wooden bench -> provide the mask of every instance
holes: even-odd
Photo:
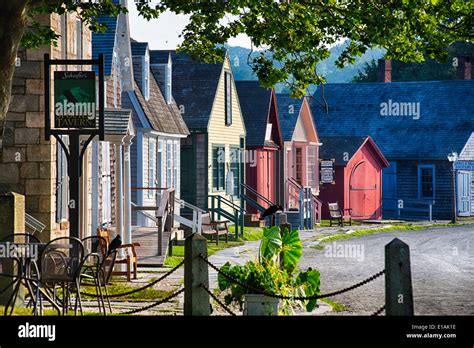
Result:
[[[213,236],[216,236],[216,244],[218,244],[220,235],[225,235],[225,242],[228,243],[228,236],[229,232],[228,225],[231,222],[227,220],[222,220],[212,221],[209,213],[205,214],[202,214],[202,234],[205,235],[205,234],[210,235],[212,242]],[[223,228],[219,227],[223,226]]]
[[[328,203],[328,205],[330,216],[330,225],[332,228],[332,224],[333,220],[337,220],[337,225],[342,227],[343,226],[345,221],[348,220],[349,225],[351,226],[352,224],[352,208],[341,209],[339,206],[338,202],[334,203]],[[348,214],[344,214],[347,210]]]

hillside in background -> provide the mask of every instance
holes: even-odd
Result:
[[[382,49],[369,49],[363,56],[359,57],[353,65],[346,66],[344,69],[337,68],[334,63],[347,44],[347,42],[335,46],[330,50],[331,54],[329,58],[321,62],[317,67],[319,73],[325,77],[328,83],[338,83],[351,82],[354,77],[358,75],[361,70],[363,70],[367,63],[382,57],[384,52]],[[250,52],[250,49],[237,46],[227,46],[235,79],[238,80],[252,80],[257,79],[251,68],[247,63],[248,56]],[[277,91],[281,91],[282,87],[277,85]]]

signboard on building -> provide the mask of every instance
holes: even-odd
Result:
[[[327,183],[333,184],[335,183],[334,178],[334,160],[321,160],[320,163],[320,183],[323,184],[329,184]]]
[[[89,128],[96,128],[98,123],[96,120],[97,113],[96,98],[96,80],[94,71],[56,71],[54,74],[54,128],[80,129]]]

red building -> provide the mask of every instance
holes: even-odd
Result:
[[[334,176],[334,184],[321,184],[319,197],[323,202],[322,216],[324,220],[329,218],[328,203],[338,202],[341,209],[351,208],[353,219],[360,220],[371,219],[376,220],[382,218],[382,169],[388,167],[388,162],[370,136],[362,137],[321,137],[320,160],[333,160],[335,165]]]
[[[246,191],[246,195],[255,201],[261,207],[265,209],[271,205],[281,202],[280,191],[279,193],[280,183],[280,156],[282,144],[276,100],[275,91],[271,89],[265,89],[260,86],[258,81],[236,81],[236,86],[239,98],[239,102],[245,122],[247,132],[246,141],[246,184],[248,188]],[[250,204],[247,200],[247,212],[251,214],[256,214],[259,210],[255,204]],[[252,189],[259,194],[252,193]]]

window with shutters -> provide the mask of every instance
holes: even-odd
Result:
[[[155,186],[156,174],[156,165],[155,160],[156,162],[155,149],[155,142],[152,141],[152,139],[149,139],[148,158],[148,185],[149,187],[153,187]],[[148,190],[148,198],[153,198],[156,191],[152,190]]]
[[[239,147],[231,147],[231,152],[233,153],[231,157],[233,159],[231,162],[230,166],[230,170],[233,174],[234,184],[234,196],[239,196],[239,190],[240,184],[239,186],[240,178],[240,169],[239,171],[240,163],[240,151]]]

